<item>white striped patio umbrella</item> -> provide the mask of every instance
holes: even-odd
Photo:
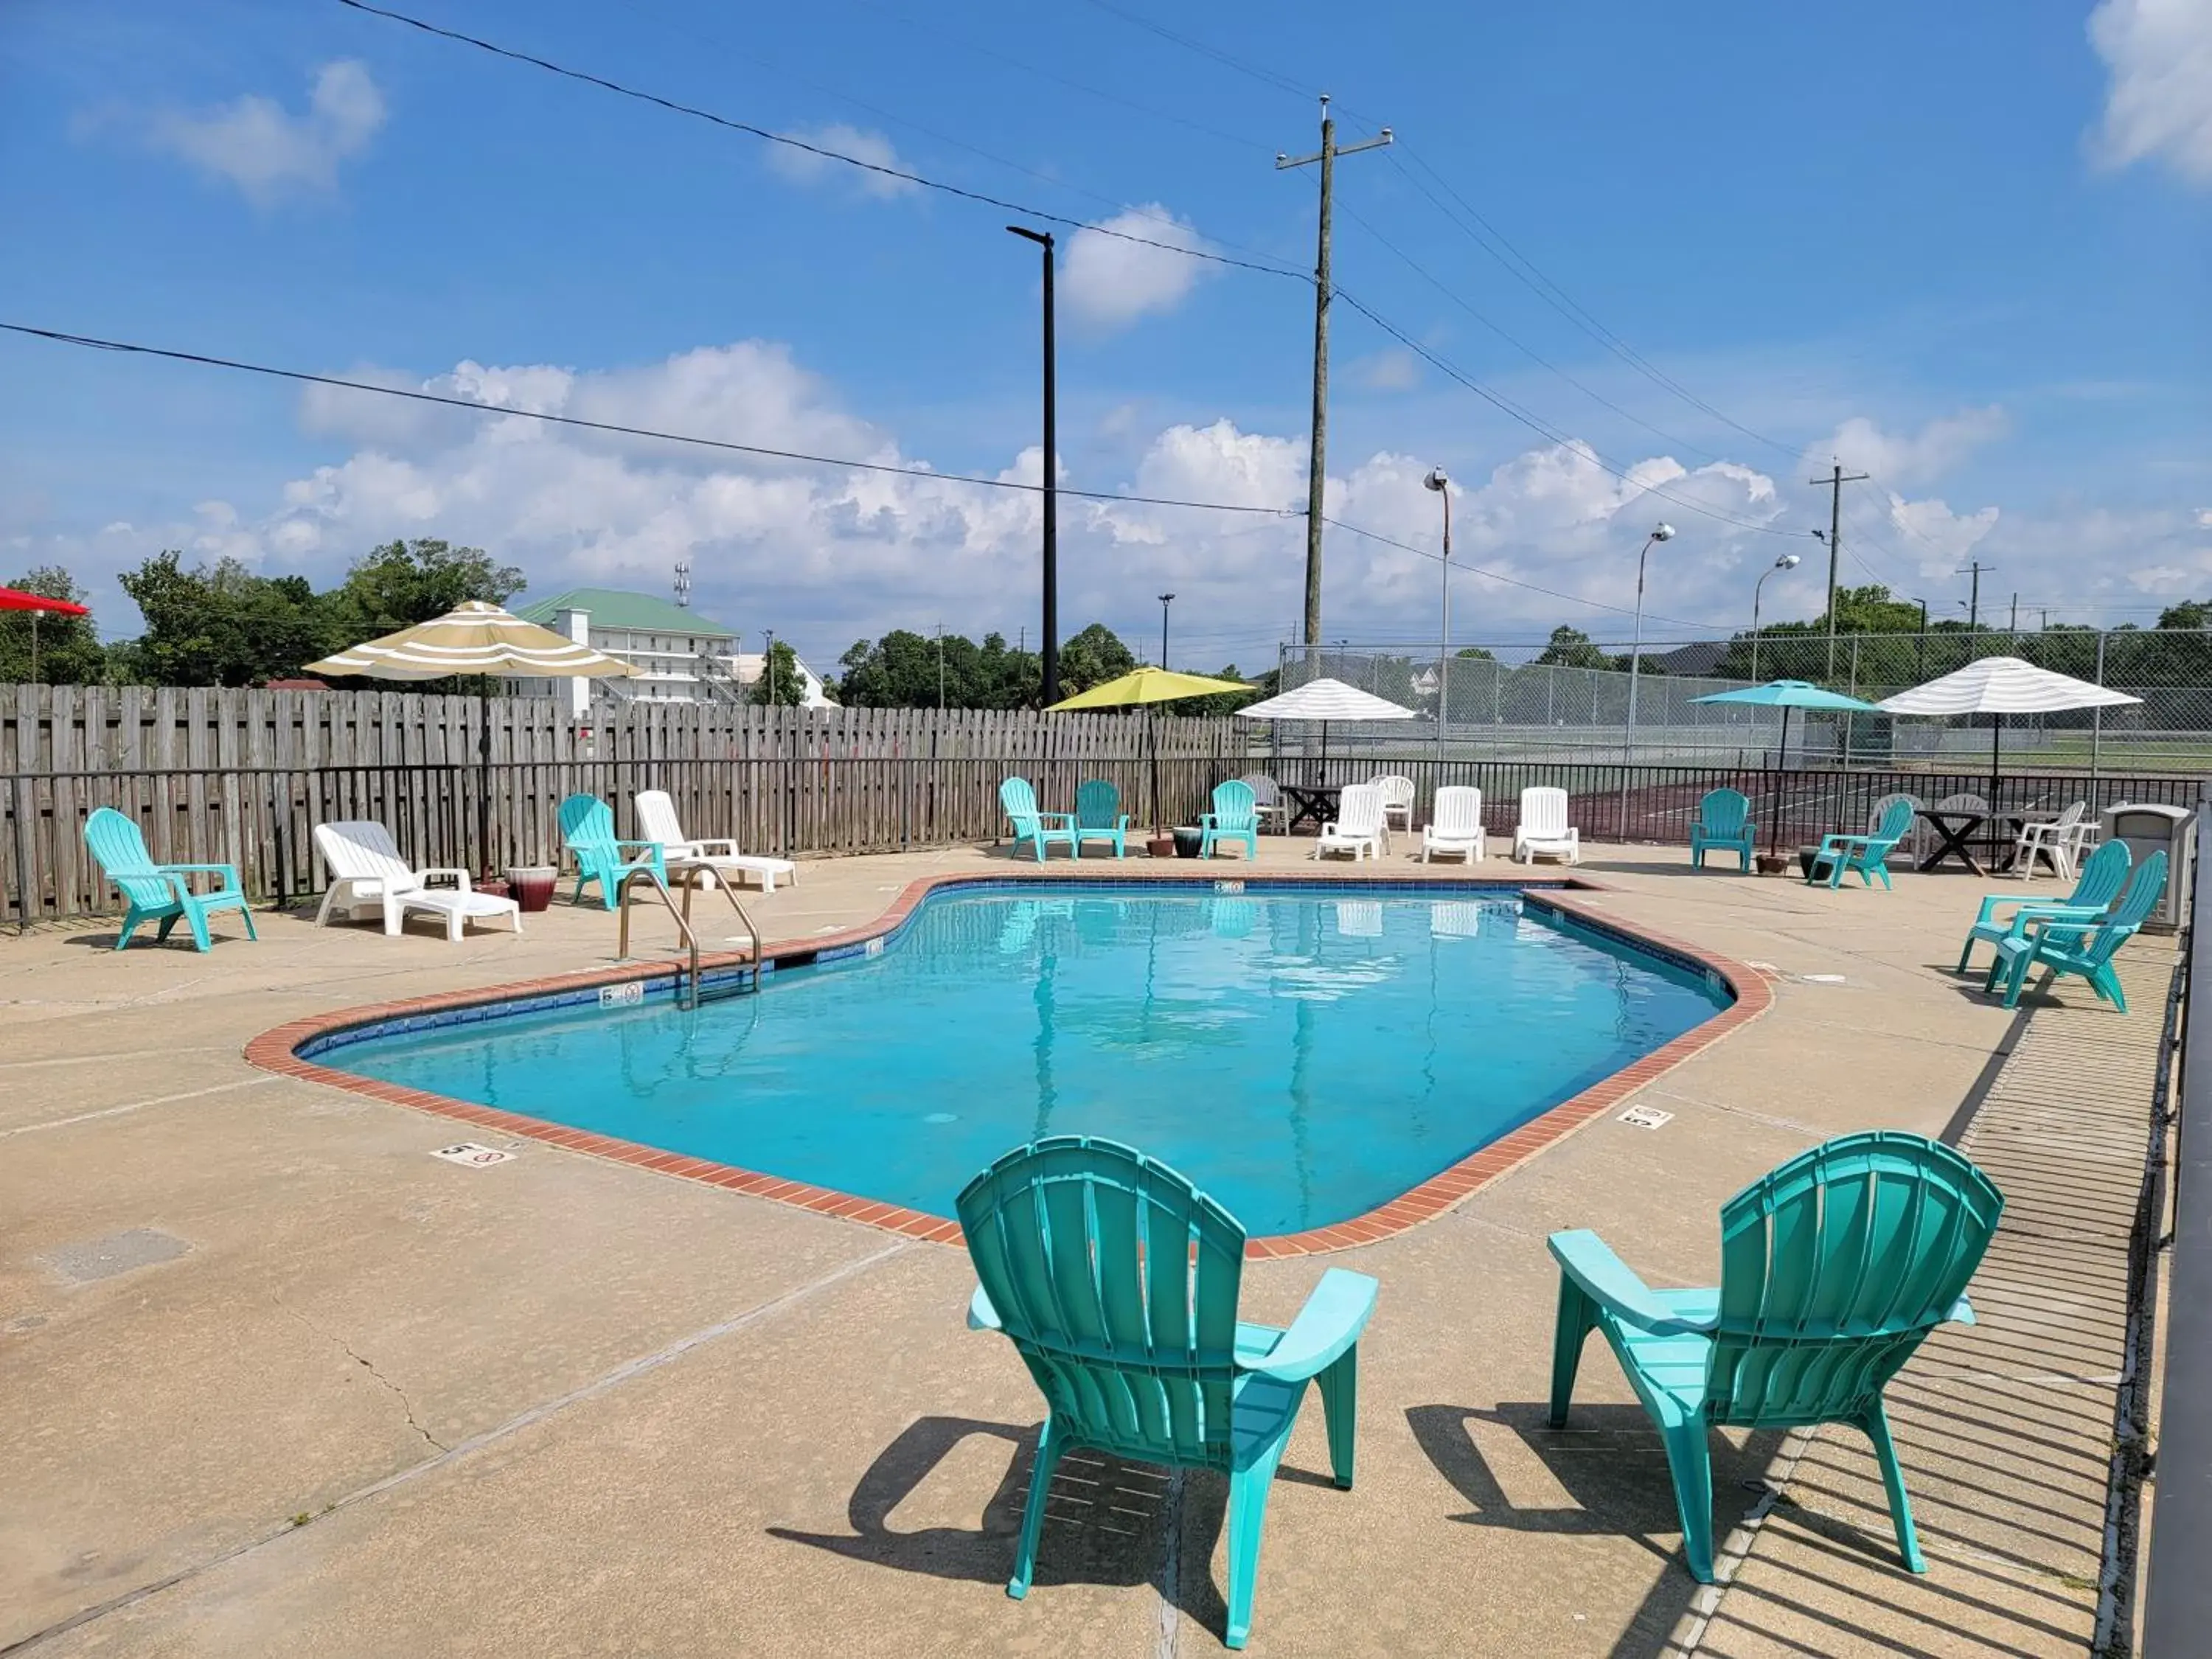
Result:
[[[1324,677],[1310,681],[1289,691],[1235,711],[1237,718],[1279,721],[1297,720],[1320,724],[1320,764],[1325,775],[1328,724],[1332,721],[1414,719],[1414,712],[1332,678]]]
[[[2013,656],[1984,658],[1920,686],[1881,700],[1880,708],[1894,715],[1936,717],[1988,714],[1991,718],[1991,807],[1998,805],[2002,719],[2006,714],[2038,714],[2141,703],[2140,697],[2036,666]]]
[[[331,676],[360,676],[398,681],[422,681],[463,676],[534,678],[626,678],[642,673],[635,665],[518,617],[497,605],[472,599],[430,621],[349,647],[305,666],[305,672]],[[490,861],[489,835],[490,735],[487,708],[479,723],[478,853],[488,871]]]

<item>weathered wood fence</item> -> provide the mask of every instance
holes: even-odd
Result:
[[[579,728],[550,700],[478,699],[401,693],[0,685],[0,918],[14,921],[108,912],[120,904],[83,848],[82,826],[92,810],[111,805],[137,819],[157,861],[234,863],[256,899],[289,900],[319,891],[326,880],[311,842],[316,823],[351,817],[382,820],[417,865],[488,869],[559,862],[558,803],[579,791],[611,800],[622,834],[635,834],[631,800],[639,789],[669,790],[690,835],[734,837],[744,849],[784,854],[884,851],[985,839],[1005,833],[996,789],[1009,773],[1030,777],[1047,807],[1068,807],[1082,778],[1114,781],[1133,815],[1148,816],[1155,737],[1164,811],[1170,823],[1189,823],[1215,782],[1247,769],[1247,744],[1267,738],[1237,722],[1128,714],[883,709],[819,711],[670,703],[629,705]],[[479,844],[479,804],[488,806],[489,842]]]

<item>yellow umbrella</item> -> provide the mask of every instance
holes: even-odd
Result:
[[[1145,666],[1049,706],[1047,712],[1128,707],[1206,696],[1249,691],[1255,689],[1244,684],[1171,672],[1158,667]],[[1156,835],[1163,832],[1156,722],[1151,723],[1152,804]]]
[[[619,678],[638,676],[645,671],[569,638],[519,618],[498,605],[471,599],[441,617],[380,638],[362,643],[305,665],[306,672],[334,676],[361,676],[401,681],[420,681],[460,676],[507,676],[534,678]],[[489,833],[490,744],[488,706],[483,708],[479,735],[478,854],[487,872],[491,863]]]

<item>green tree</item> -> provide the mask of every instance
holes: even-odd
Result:
[[[1537,665],[1593,669],[1614,669],[1623,665],[1620,661],[1599,648],[1586,632],[1564,623],[1553,630],[1547,648],[1534,659]]]
[[[1138,665],[1137,659],[1124,642],[1103,623],[1093,623],[1065,642],[1060,648],[1059,665],[1061,693],[1065,696],[1085,690],[1133,671]]]
[[[907,630],[895,629],[878,641],[859,641],[839,659],[845,672],[839,687],[839,701],[848,707],[937,707],[940,694],[940,640]],[[945,707],[970,707],[969,682],[977,647],[960,635],[943,637],[943,701]]]
[[[520,568],[498,564],[481,549],[453,546],[439,538],[394,541],[374,549],[353,563],[342,584],[325,596],[333,630],[346,646],[392,633],[441,616],[468,599],[503,605],[525,585]]]
[[[798,672],[796,653],[787,642],[777,641],[770,647],[762,674],[748,692],[748,701],[754,704],[795,707],[803,703],[805,693],[805,684]]]
[[[15,611],[0,611],[0,683],[96,684],[105,677],[106,657],[89,617]],[[84,603],[85,596],[64,568],[42,566],[15,578],[6,585],[48,598]]]
[[[327,609],[303,577],[262,577],[234,558],[185,571],[177,550],[167,550],[118,579],[144,618],[145,632],[121,654],[130,675],[148,684],[242,686],[299,675],[302,665],[334,648]]]

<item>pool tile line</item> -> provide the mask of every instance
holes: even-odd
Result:
[[[262,1033],[246,1044],[244,1058],[261,1069],[532,1141],[775,1202],[929,1243],[957,1243],[957,1222],[912,1209],[337,1070],[312,1058],[339,1036],[410,1018],[482,1009],[523,1000],[580,1000],[609,985],[678,978],[663,961],[355,1007],[303,1017]],[[1766,1012],[1774,997],[1766,978],[1741,963],[1639,926],[1632,928],[1588,907],[1580,896],[1610,891],[1603,884],[1577,875],[1556,884],[1454,877],[1441,879],[1401,877],[1358,884],[1431,891],[1480,889],[1518,891],[1574,923],[1720,980],[1735,997],[1713,1017],[1371,1211],[1324,1227],[1247,1240],[1247,1258],[1259,1260],[1328,1253],[1377,1243],[1447,1212],[1706,1048]],[[1061,879],[1071,865],[1045,865],[1035,874],[941,872],[915,879],[871,922],[763,951],[766,965],[793,957],[817,961],[899,932],[926,897],[939,890],[1011,886]],[[1212,886],[1221,877],[1212,872],[1148,872],[1139,877],[1118,872],[1086,880],[1134,886]],[[1341,885],[1344,876],[1273,872],[1245,890]],[[750,957],[733,952],[701,957],[702,971],[749,964]]]

